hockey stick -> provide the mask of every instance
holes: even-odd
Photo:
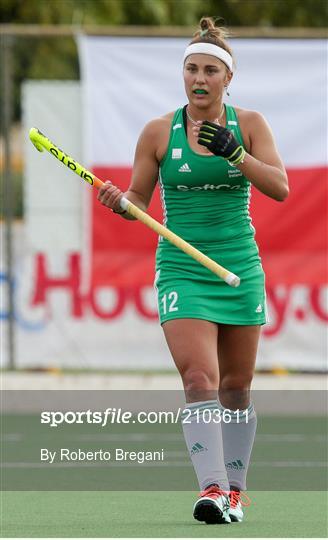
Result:
[[[229,285],[235,287],[239,286],[240,282],[240,278],[211,259],[200,251],[195,248],[140,209],[123,196],[120,202],[120,207],[150,228],[181,250],[207,268],[222,279]],[[71,157],[61,150],[36,128],[31,128],[29,135],[31,141],[40,153],[45,149],[66,166],[91,185],[99,189],[103,184],[103,182]]]

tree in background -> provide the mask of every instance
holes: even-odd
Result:
[[[293,27],[297,26],[310,27],[324,27],[327,20],[327,0],[49,0],[1,0],[1,23],[14,22],[18,24],[98,24],[121,25],[192,25],[196,23],[203,14],[223,16],[229,26],[256,26],[261,25]]]
[[[313,27],[325,27],[328,16],[328,3],[324,0],[49,0],[1,0],[0,23],[33,24],[76,25],[77,28],[84,25],[138,25],[195,26],[203,14],[222,17],[227,26]],[[56,38],[52,37],[32,38],[17,37],[14,44],[15,104],[14,116],[17,121],[20,117],[20,101],[19,90],[21,82],[25,79],[79,79],[79,71],[76,45],[74,39],[67,37]]]

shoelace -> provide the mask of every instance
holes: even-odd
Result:
[[[233,491],[231,491],[229,495],[230,495],[230,504],[231,508],[235,508],[240,501],[241,506],[247,507],[250,506],[251,502],[250,497],[249,499],[248,495],[243,492]]]
[[[227,495],[227,493],[225,491],[221,490],[219,486],[217,485],[210,485],[212,486],[208,486],[205,490],[200,493],[200,497],[203,497],[216,498],[223,495]]]

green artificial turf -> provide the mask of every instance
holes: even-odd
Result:
[[[238,537],[326,537],[327,529],[326,511],[327,503],[326,493],[318,492],[249,492],[253,504],[246,510],[246,518],[244,522],[227,525],[205,525],[194,520],[192,516],[192,507],[197,495],[191,492],[157,492],[2,492],[2,505],[3,515],[1,531],[2,537],[137,537],[157,538],[164,537],[202,537],[206,538],[217,537],[233,538]]]
[[[180,424],[116,424],[102,429],[97,425],[71,424],[55,428],[40,424],[40,417],[36,415],[2,415],[2,463],[1,490],[6,491],[108,491],[170,491],[193,491],[198,489],[196,478],[187,451]],[[248,490],[255,491],[323,491],[327,489],[326,459],[327,449],[325,417],[279,417],[261,416],[259,422],[248,477]],[[126,451],[157,451],[163,449],[165,458],[161,463],[140,464],[133,462],[98,461],[92,462],[57,461],[61,448],[86,451],[110,450],[114,458],[115,448],[122,448]],[[56,462],[52,465],[40,460],[40,448],[57,451]]]
[[[324,416],[260,416],[248,480],[249,494],[253,504],[246,510],[245,522],[226,525],[207,525],[194,521],[191,510],[197,497],[196,479],[185,446],[180,425],[118,424],[102,429],[97,426],[70,425],[54,428],[41,425],[39,415],[13,415],[2,416],[2,475],[1,536],[14,538],[47,537],[159,538],[272,537],[310,538],[326,537],[327,527],[326,510],[327,506],[326,441],[326,425]],[[85,463],[57,463],[53,465],[40,463],[40,448],[57,449],[61,447],[86,450],[121,447],[130,450],[139,450],[164,448],[167,457],[161,466],[145,466],[134,463],[97,463],[89,465]]]

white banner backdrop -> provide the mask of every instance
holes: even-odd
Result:
[[[117,38],[82,36],[78,40],[80,54],[85,118],[85,156],[90,166],[114,165],[128,165],[132,163],[137,138],[146,122],[181,106],[186,102],[182,77],[182,58],[185,47],[189,42],[184,39],[152,38]],[[288,166],[325,165],[327,161],[327,104],[326,100],[327,60],[326,40],[243,40],[230,40],[236,59],[237,68],[229,89],[231,96],[224,101],[246,108],[258,110],[265,115],[272,127],[284,162]]]
[[[117,292],[113,287],[91,287],[82,280],[90,256],[86,232],[86,209],[91,189],[54,160],[51,156],[38,154],[27,138],[28,129],[34,125],[74,156],[90,166],[131,166],[138,133],[149,119],[174,109],[185,102],[181,73],[181,58],[186,40],[96,38],[84,37],[79,42],[84,84],[84,111],[87,117],[81,125],[81,98],[79,85],[62,83],[31,84],[24,92],[24,124],[26,151],[26,183],[27,227],[17,231],[16,282],[15,297],[18,367],[54,366],[67,367],[95,367],[121,369],[151,369],[174,368],[157,320],[143,314],[156,312],[155,298],[151,287],[142,288],[140,303],[126,298],[114,317],[104,316],[105,312],[115,311]],[[237,40],[233,43],[238,69],[232,85],[230,102],[262,111],[273,127],[280,150],[287,165],[300,167],[325,165],[326,160],[325,105],[325,47],[322,41],[281,41]],[[298,284],[286,286],[282,283],[269,300],[270,324],[265,329],[258,357],[258,369],[277,368],[320,370],[326,368],[327,289]],[[2,305],[0,310],[5,340],[6,306]],[[7,287],[5,270],[0,268],[1,288]],[[88,134],[82,152],[81,132]],[[7,362],[5,343],[3,347],[2,366]],[[313,137],[305,138],[305,133],[312,133]]]

